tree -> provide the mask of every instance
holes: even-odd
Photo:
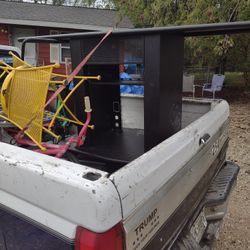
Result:
[[[47,4],[56,5],[63,6],[61,5],[68,6],[72,6],[85,7],[104,8],[110,8],[108,9],[114,8],[114,5],[112,1],[108,0],[31,0],[28,2],[33,2],[39,4]],[[18,0],[21,1],[26,1],[24,0]]]
[[[66,5],[87,7],[110,8],[115,8],[119,11],[120,15],[129,17],[136,27],[149,27],[188,24],[212,23],[225,22],[232,22],[237,21],[250,20],[250,0],[197,0],[33,0],[38,3],[48,3],[56,5]],[[243,70],[245,78],[246,85],[250,85],[249,80],[249,47],[249,35],[243,35],[233,36],[225,35],[223,36],[216,36],[201,38],[192,38],[186,39],[185,47],[186,49],[186,63],[199,66],[217,67],[220,72],[224,72],[226,66],[230,66],[230,61],[238,61],[237,70]]]
[[[249,10],[249,5],[250,1],[240,0],[235,0],[229,1],[223,0],[219,0],[207,1],[201,0],[196,2],[196,6],[193,10],[187,17],[187,23],[205,23],[226,22],[230,22],[242,20],[248,20],[250,16],[248,15],[243,14],[247,9]],[[201,40],[196,38],[192,39],[192,46],[193,50],[197,50],[201,52],[200,56],[202,57],[205,62],[215,66],[215,65],[219,66],[221,72],[224,72],[226,64],[228,60],[228,54],[230,50],[234,47],[235,42],[233,38],[228,35],[223,36],[216,36]],[[210,53],[206,53],[207,50]]]
[[[136,27],[144,27],[163,26],[175,24],[181,24],[185,20],[188,13],[193,9],[194,1],[186,0],[181,1],[179,0],[114,0],[114,4],[121,14],[129,17]]]
[[[113,1],[109,0],[65,0],[65,5],[73,6],[86,7],[102,8],[109,9],[113,9],[115,7],[113,3]]]
[[[232,22],[237,21],[250,20],[250,0],[212,0],[210,1],[204,0],[123,0],[113,0],[116,6],[122,15],[128,16],[137,27],[148,27],[187,24],[216,23],[221,22]],[[250,55],[248,44],[249,36],[237,35],[239,36],[232,36],[227,35],[223,36],[216,36],[201,38],[192,38],[186,39],[185,47],[187,62],[193,65],[202,66],[217,67],[219,72],[224,72],[226,66],[232,61],[242,59],[239,63],[244,71],[245,79],[249,79],[248,74],[249,69],[248,64],[249,57],[244,55]],[[244,48],[244,54],[240,55],[242,49],[238,48]]]

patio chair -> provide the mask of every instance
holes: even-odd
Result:
[[[69,147],[73,143],[77,146],[81,146],[84,142],[88,127],[94,128],[90,124],[91,116],[91,110],[89,97],[84,97],[86,118],[85,123],[81,122],[71,111],[66,104],[68,100],[75,91],[84,81],[89,79],[100,80],[100,76],[76,76],[99,47],[112,32],[110,29],[92,50],[88,53],[71,73],[70,75],[61,75],[52,73],[53,68],[57,67],[57,65],[52,65],[40,67],[32,67],[27,63],[18,58],[13,57],[13,60],[18,60],[14,63],[14,67],[7,65],[3,62],[0,62],[0,69],[3,69],[3,73],[1,73],[0,78],[7,74],[1,89],[1,101],[2,109],[0,117],[16,125],[21,131],[15,136],[16,142],[28,145],[36,145],[40,148],[37,151],[57,157],[62,157]],[[49,144],[42,141],[42,132],[44,131],[57,138],[57,135],[51,130],[56,119],[74,123],[83,126],[77,136],[72,136],[62,145]],[[44,126],[43,120],[45,109],[57,96],[60,100],[60,104],[52,118],[48,128]],[[60,93],[72,83],[74,87],[70,89],[65,99],[61,98]],[[55,91],[46,103],[48,93],[48,87],[50,83],[54,85]],[[61,116],[60,111],[64,108],[71,117],[71,119]],[[53,75],[65,79],[57,81],[52,80]],[[22,138],[25,133],[30,138],[33,144],[28,140]],[[58,89],[56,85],[61,85]],[[41,88],[41,92],[37,90]],[[74,81],[77,81],[76,85]]]
[[[190,75],[184,74],[183,77],[183,93],[192,93],[194,98],[195,95],[195,91],[194,80],[194,75]]]
[[[213,100],[215,97],[215,93],[221,91],[222,89],[225,78],[225,75],[219,74],[214,74],[212,80],[212,82],[210,83],[205,83],[202,87],[202,98],[204,94],[204,92],[208,92],[213,93]]]
[[[85,98],[85,103],[87,118],[84,124],[74,115],[66,104],[67,101],[83,82],[88,79],[94,79],[99,80],[101,76],[74,76],[73,80],[78,81],[73,89],[69,91],[69,92],[64,99],[58,94],[57,96],[60,100],[60,104],[54,114],[46,113],[45,109],[49,86],[53,86],[56,92],[57,85],[67,84],[68,76],[64,75],[54,74],[52,70],[60,66],[57,64],[39,67],[32,67],[20,59],[18,63],[20,64],[15,68],[8,65],[1,67],[7,74],[1,89],[1,98],[2,110],[0,117],[15,125],[15,126],[21,130],[15,135],[15,139],[18,144],[21,144],[40,147],[37,151],[47,154],[55,155],[57,157],[61,157],[66,151],[72,143],[76,143],[78,146],[82,145],[88,127],[94,127],[89,125],[91,116],[91,110],[88,97]],[[58,145],[45,143],[42,136],[44,132],[59,140],[59,135],[55,134],[53,130],[53,126],[56,120],[63,120],[83,127],[77,137],[73,136],[67,140],[64,144]],[[45,112],[47,116],[51,115],[51,117],[48,127],[44,123],[44,118]],[[60,111],[64,108],[71,118],[60,115]],[[64,79],[53,81],[51,76],[57,76]],[[29,138],[30,139],[24,139],[24,134]]]
[[[51,134],[47,129],[43,127],[43,119],[44,113],[43,106],[45,102],[52,71],[53,67],[58,67],[58,65],[52,65],[43,67],[35,68],[29,68],[25,69],[20,66],[16,68],[12,68],[5,79],[2,86],[1,91],[1,97],[2,111],[1,118],[5,119],[12,123],[20,129],[25,131],[25,134],[42,149],[44,150],[44,148],[41,144],[42,132],[43,128],[45,130],[56,138],[58,137],[52,132]],[[6,70],[10,70],[8,66]]]

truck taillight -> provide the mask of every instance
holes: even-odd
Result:
[[[83,228],[79,226],[77,227],[76,236],[75,246],[75,250],[123,250],[124,248],[124,244],[123,229],[121,224],[120,223],[115,226],[109,230],[103,233],[96,233]]]

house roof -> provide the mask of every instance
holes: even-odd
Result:
[[[115,27],[122,29],[133,28],[133,26],[129,19],[125,17],[126,18],[121,19],[117,11],[113,10],[104,9],[88,8],[81,7],[59,6],[29,3],[9,1],[0,1],[0,23],[5,24],[27,25],[32,26],[54,27],[59,28],[64,28],[86,30],[106,30]]]

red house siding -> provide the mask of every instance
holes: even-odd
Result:
[[[0,44],[3,45],[9,45],[9,36],[8,27],[4,25],[0,25]]]
[[[40,43],[38,46],[38,64],[41,65],[47,65],[51,63],[50,60],[50,45],[45,43]]]
[[[54,63],[50,62],[50,46],[51,45],[43,43],[45,44],[40,43],[38,46],[38,65],[47,65],[52,64]],[[62,74],[65,74],[65,65],[64,63],[60,63],[60,68],[54,70],[54,72]]]
[[[50,64],[50,49],[49,44],[43,43],[39,43],[37,49],[38,66],[39,65],[46,65]],[[40,35],[47,35],[51,32],[50,31],[48,28],[38,28],[37,32],[39,36]]]
[[[37,55],[39,65],[45,65],[52,64],[50,61],[50,45],[45,43],[40,43],[38,46],[38,57]],[[51,30],[56,31],[54,30],[64,33],[77,32],[75,31],[62,29],[52,28],[39,28],[38,30],[38,34],[41,35],[49,35]],[[66,72],[64,63],[60,63],[61,67],[58,69],[53,70],[57,73],[64,74],[66,73]]]
[[[52,64],[50,61],[50,45],[46,43],[38,43],[36,47],[36,51],[37,55],[36,56],[38,65],[45,65]],[[11,33],[12,28],[18,27],[22,27],[23,28],[24,26],[14,25],[9,24],[11,25],[0,24],[0,44],[3,45],[12,45],[13,47],[13,43]],[[61,33],[66,33],[79,32],[79,30],[60,29],[56,28],[40,27],[28,26],[24,27],[28,29],[28,28],[35,29],[35,34],[40,35],[49,35],[51,30],[55,31],[59,31]],[[55,72],[58,73],[65,74],[65,64],[61,62],[61,66],[59,69],[55,69]]]

